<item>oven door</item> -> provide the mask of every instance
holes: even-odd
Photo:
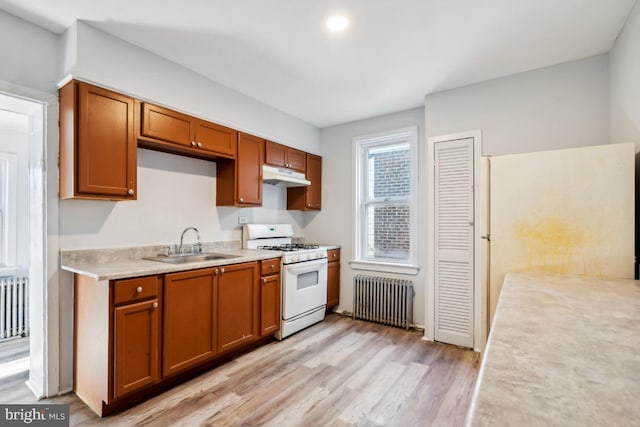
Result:
[[[327,285],[327,258],[292,264],[283,265],[284,272],[283,281],[283,303],[282,316],[285,321],[327,304],[326,303]]]

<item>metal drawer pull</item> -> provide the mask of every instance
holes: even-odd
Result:
[[[220,271],[221,274],[224,273],[224,268],[221,268]]]
[[[158,308],[158,302],[154,302],[152,306],[154,307],[152,308]]]
[[[141,293],[143,290],[144,289],[140,286],[139,285],[136,289],[137,294],[138,293]]]

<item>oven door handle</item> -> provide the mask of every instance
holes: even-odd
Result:
[[[328,264],[326,258],[321,259],[301,262],[300,263],[290,264],[284,265],[285,271],[299,274],[302,273],[315,270],[320,266]]]

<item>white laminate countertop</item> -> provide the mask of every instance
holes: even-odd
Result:
[[[120,253],[115,256],[110,256],[102,250],[99,256],[90,251],[86,251],[86,255],[82,254],[78,255],[78,251],[74,251],[73,256],[67,256],[63,253],[61,259],[61,268],[67,271],[87,276],[97,280],[110,280],[176,272],[211,267],[248,262],[281,257],[283,252],[275,251],[244,249],[226,249],[216,248],[214,252],[229,255],[234,255],[238,257],[219,260],[213,260],[180,264],[174,264],[143,259],[139,253],[133,252],[128,256],[124,256]]]
[[[508,274],[505,279],[466,423],[470,426],[640,426],[640,281],[578,277],[546,276],[523,274]]]

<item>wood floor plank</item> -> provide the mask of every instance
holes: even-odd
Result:
[[[371,426],[462,425],[470,400],[478,369],[478,354],[458,347],[423,341],[421,333],[382,326],[332,314],[324,321],[283,340],[268,344],[120,413],[100,419],[73,394],[47,399],[41,403],[69,403],[72,426],[213,426],[335,426],[340,427]],[[30,393],[23,383],[25,376],[18,383],[0,385],[11,392],[0,394],[0,403],[20,403]]]
[[[403,373],[379,402],[375,405],[368,418],[377,424],[384,425],[388,423],[401,409],[407,399],[414,391],[417,386],[429,369],[427,365],[416,363],[410,363]]]
[[[367,420],[369,414],[373,408],[386,394],[390,387],[403,373],[406,369],[406,366],[393,362],[386,364],[386,369],[373,376],[367,387],[361,390],[356,400],[348,403],[340,414],[338,418],[352,424],[360,425]]]

